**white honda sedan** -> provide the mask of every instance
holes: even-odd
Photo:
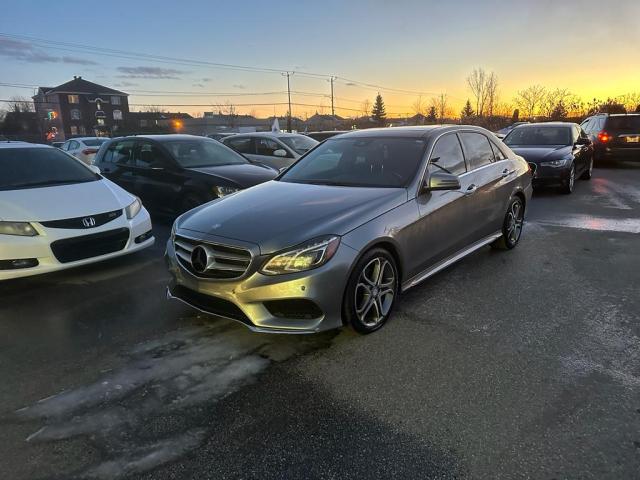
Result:
[[[90,167],[57,148],[20,142],[0,142],[0,280],[45,273],[100,261],[134,252],[151,246],[154,242],[150,217],[138,198],[101,176],[97,167]]]

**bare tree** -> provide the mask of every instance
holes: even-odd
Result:
[[[422,96],[419,96],[416,100],[411,106],[413,111],[415,115],[424,115],[425,113],[426,106],[423,101]]]
[[[540,105],[540,113],[544,116],[548,118],[552,117],[558,106],[563,105],[566,109],[567,101],[572,95],[568,89],[564,88],[556,88],[553,90],[547,90]]]
[[[371,105],[370,101],[367,99],[365,99],[361,106],[362,116],[365,117],[369,117],[371,114]]]
[[[224,105],[220,109],[220,113],[226,117],[226,122],[228,127],[232,128],[236,127],[238,115],[236,107],[232,102],[226,101]]]
[[[431,107],[434,108],[437,115],[437,118],[441,121],[446,118],[450,116],[451,110],[448,104],[447,93],[440,93],[437,97],[432,97],[431,102]]]
[[[492,71],[486,78],[485,82],[486,100],[486,112],[488,116],[493,116],[498,102],[498,80],[497,75]]]
[[[519,91],[514,99],[514,102],[524,114],[526,118],[531,118],[537,114],[546,96],[546,88],[540,85],[533,85],[523,90]]]
[[[156,105],[147,105],[142,107],[142,111],[144,112],[151,113],[164,113],[164,111],[160,106]]]
[[[640,92],[632,92],[634,93],[629,93],[619,96],[617,100],[620,104],[624,105],[625,109],[629,112],[636,112],[640,106]]]
[[[32,100],[26,97],[18,96],[14,96],[9,99],[7,106],[7,111],[18,112],[35,112],[34,104]]]

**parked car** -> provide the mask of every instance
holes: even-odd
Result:
[[[188,135],[170,134],[127,137],[114,139],[102,146],[96,157],[95,162],[105,176],[142,199],[150,210],[160,213],[180,213],[212,200],[272,179],[277,175],[277,171],[267,166],[253,163],[219,142],[205,137]]]
[[[100,175],[96,167],[85,165],[63,151],[50,146],[12,142],[0,145],[0,256],[0,280],[35,275],[87,264],[135,252],[150,246],[154,243],[151,220],[140,200]]]
[[[302,155],[317,145],[318,141],[301,134],[263,132],[255,132],[257,133],[235,135],[224,138],[221,142],[250,159],[270,166],[278,170],[289,166]]]
[[[587,134],[594,145],[594,149],[596,162],[601,163],[617,159],[624,160],[640,160],[640,114],[598,114],[588,118],[582,122],[581,127]]]
[[[594,151],[592,143],[580,126],[574,123],[562,122],[547,122],[521,125],[513,129],[502,141],[514,151],[535,166],[534,186],[547,185],[558,185],[563,193],[569,194],[573,192],[575,179],[580,178],[587,180],[592,177],[594,158]]]
[[[349,130],[344,130],[340,131],[336,130],[334,131],[327,131],[309,132],[305,134],[309,137],[319,142],[321,142],[327,139],[340,134],[349,132]]]
[[[62,148],[65,142],[53,142],[52,141],[51,146],[58,148]]]
[[[526,124],[530,122],[516,122],[495,132],[495,134],[498,138],[502,139],[516,127],[520,125]]]
[[[234,135],[234,133],[230,133],[226,132],[228,133],[214,133],[206,135],[207,138],[210,138],[215,140],[220,141],[225,138],[229,136]]]
[[[207,313],[238,320],[254,331],[299,333],[320,331],[348,324],[361,333],[376,331],[388,320],[400,292],[410,288],[479,248],[490,244],[503,250],[516,247],[522,232],[524,213],[532,193],[530,169],[527,163],[486,130],[471,126],[433,126],[361,130],[324,141],[274,180],[190,211],[176,219],[167,245],[166,258],[172,278],[167,294]]]
[[[82,161],[88,165],[92,165],[96,154],[102,144],[110,139],[103,137],[78,137],[66,141],[60,148]]]

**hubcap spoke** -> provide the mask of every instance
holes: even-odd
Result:
[[[378,257],[371,260],[363,269],[360,274],[355,290],[355,306],[356,314],[362,323],[367,326],[374,326],[381,322],[388,315],[395,296],[396,281],[393,266],[384,258]]]

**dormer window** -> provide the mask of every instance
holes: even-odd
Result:
[[[68,95],[68,103],[73,104],[79,104],[79,95]]]

